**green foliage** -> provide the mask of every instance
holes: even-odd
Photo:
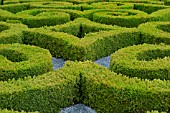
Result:
[[[6,10],[10,12],[15,13],[19,12],[23,10],[27,10],[31,7],[30,6],[29,4],[7,4],[9,5],[4,5],[0,6],[0,9]]]
[[[48,50],[45,50],[38,47],[32,46],[31,48],[31,46],[16,44],[1,44],[0,47],[0,80],[4,80],[3,81],[10,79],[14,79],[23,78],[26,76],[31,76],[40,75],[47,72],[52,70],[52,67],[51,56]]]
[[[20,112],[12,110],[6,110],[8,109],[1,110],[0,108],[0,113],[40,113],[38,112],[28,112],[22,111]]]
[[[149,15],[150,17],[148,21],[170,21],[170,8],[165,8],[167,9],[162,9],[152,13]]]
[[[23,36],[22,31],[27,28],[27,27],[21,24],[13,24],[2,22],[0,22],[0,44],[11,43],[22,43],[22,38]]]
[[[169,80],[170,78],[169,74],[170,72],[169,67],[170,69],[170,46],[166,45],[153,45],[146,44],[142,45],[139,45],[125,48],[118,50],[118,51],[111,55],[110,70],[111,70],[117,73],[121,73],[128,76],[133,77],[138,77],[144,79],[150,79],[152,80],[158,78],[156,79],[160,79],[165,80],[163,79]]]
[[[98,12],[93,14],[93,21],[98,22],[105,24],[114,25],[118,25],[124,27],[136,27],[140,24],[146,22],[148,19],[148,15],[146,13],[136,10],[120,9],[119,10],[115,10],[102,12]]]
[[[38,111],[41,113],[55,113],[60,111],[60,109],[65,107],[70,106],[76,102],[82,102],[82,104],[88,105],[93,108],[98,112],[105,113],[119,112],[123,113],[132,112],[142,112],[151,111],[152,109],[156,109],[160,111],[166,111],[170,106],[169,100],[170,94],[169,88],[170,86],[169,81],[154,80],[152,81],[146,80],[142,80],[135,78],[129,78],[125,76],[119,75],[115,73],[110,71],[104,67],[100,66],[99,65],[88,61],[84,62],[74,62],[68,61],[63,68],[54,72],[47,73],[33,78],[28,77],[24,79],[14,80],[6,82],[0,82],[0,108],[9,108],[18,110],[33,111]],[[84,93],[79,94],[77,93],[81,91]],[[81,82],[81,88],[79,85]]]
[[[140,43],[139,32],[135,29],[130,29],[110,26],[98,24],[94,22],[87,21],[86,19],[78,19],[73,22],[67,23],[63,25],[54,27],[55,28],[50,28],[54,31],[50,31],[45,29],[32,29],[24,31],[24,40],[23,38],[24,43],[36,45],[46,49],[50,50],[51,54],[56,57],[62,57],[67,60],[67,59],[72,60],[78,60],[82,61],[87,60],[95,60],[102,57],[106,56],[119,49],[123,47]],[[80,37],[84,36],[84,38],[78,39],[80,38],[74,36],[78,36]],[[95,32],[93,33],[89,33],[90,32]],[[79,34],[80,32],[81,30],[81,34]],[[101,31],[104,30],[106,31]]]
[[[163,5],[147,4],[145,4],[139,3],[141,4],[137,3],[139,4],[134,4],[134,9],[143,11],[149,14],[150,14],[161,9],[170,8],[170,7]]]
[[[146,43],[155,44],[155,43],[157,44],[161,43],[170,44],[170,22],[150,22],[142,24],[138,27],[139,31],[141,31],[141,39],[142,43]]]
[[[20,12],[16,14],[16,19],[18,19],[24,24],[29,25],[27,26],[31,28],[35,27],[48,26],[56,25],[57,24],[62,24],[66,22],[70,21],[70,17],[69,14],[62,12],[56,12],[53,10],[37,9],[33,9],[31,10],[27,10]]]

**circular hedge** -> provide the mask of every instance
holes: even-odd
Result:
[[[170,22],[149,22],[147,23],[142,24],[137,28],[139,29],[141,33],[141,37],[142,43],[153,43],[151,44],[157,43],[161,43],[170,44]]]
[[[16,14],[16,19],[20,20],[22,23],[28,25],[28,27],[32,28],[34,27],[49,26],[55,25],[58,24],[62,24],[66,22],[70,21],[70,15],[66,13],[62,12],[54,11],[56,10],[44,9],[30,9],[32,10],[27,10],[20,12]]]
[[[5,43],[3,44],[8,43],[22,43],[22,30],[26,29],[27,27],[21,24],[12,24],[4,22],[0,22],[0,44]]]
[[[0,75],[0,80],[6,80],[15,78],[15,79],[19,78],[23,78],[26,76],[30,76],[39,75],[47,72],[51,70],[52,70],[52,64],[51,59],[52,59],[51,55],[48,50],[43,49],[38,47],[25,45],[21,45],[16,43],[17,44],[0,44]]]
[[[142,45],[136,45],[118,50],[118,51],[111,55],[110,70],[115,71],[113,72],[121,73],[128,76],[133,77],[138,77],[144,79],[160,79],[165,80],[163,79],[169,80],[170,78],[169,74],[170,72],[170,46],[168,45],[156,45],[144,44]]]
[[[105,24],[118,25],[124,27],[136,27],[140,24],[146,22],[148,19],[148,14],[144,12],[136,10],[124,9],[120,9],[118,10],[113,10],[102,12],[97,12],[93,14],[93,21],[103,23],[101,24]]]

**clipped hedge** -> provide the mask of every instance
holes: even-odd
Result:
[[[8,11],[0,9],[0,21],[6,21],[8,19],[14,19],[14,14]]]
[[[157,11],[150,14],[149,17],[150,17],[148,21],[170,21],[170,8],[165,8],[167,9],[162,9]]]
[[[5,80],[16,78],[15,79],[19,78],[23,78],[26,76],[31,76],[40,75],[44,73],[52,70],[52,64],[51,59],[52,59],[51,55],[48,50],[44,50],[44,49],[38,47],[25,45],[21,45],[16,43],[17,44],[0,44],[0,80],[6,81]]]
[[[21,24],[12,24],[4,22],[0,22],[0,44],[11,43],[22,43],[22,36],[23,38],[22,30],[26,29],[27,27]]]
[[[119,50],[113,54],[111,55],[110,70],[111,70],[117,73],[121,73],[128,76],[133,77],[137,77],[143,79],[150,79],[152,80],[156,78],[159,79],[165,80],[169,80],[170,78],[169,74],[170,72],[170,46],[168,45],[158,45],[142,44],[144,45],[140,45],[124,48]]]
[[[141,11],[136,10],[124,9],[121,9],[117,10],[102,12],[97,12],[93,14],[93,21],[98,22],[103,24],[118,25],[124,27],[136,27],[140,24],[146,22],[148,19],[148,14]]]
[[[20,12],[16,14],[16,19],[18,19],[24,24],[29,25],[27,26],[31,28],[35,27],[48,26],[50,26],[58,24],[62,24],[67,22],[70,21],[70,17],[69,14],[61,12],[55,12],[54,10],[42,9],[30,9],[32,10],[27,10]]]
[[[141,39],[142,43],[149,43],[153,44],[158,43],[156,44],[161,43],[170,44],[170,22],[149,22],[147,23],[141,24],[138,28],[141,32]]]
[[[167,8],[170,8],[169,6],[161,5],[159,5],[155,4],[157,5],[153,4],[145,4],[139,3],[141,4],[137,3],[139,4],[134,4],[134,9],[143,11],[149,14],[150,14],[156,11]]]
[[[74,62],[68,61],[63,68],[54,72],[47,73],[33,78],[27,78],[18,80],[14,80],[6,82],[0,82],[0,108],[9,108],[18,110],[33,111],[38,111],[41,113],[54,113],[58,112],[63,108],[77,103],[81,103],[89,106],[97,112],[104,113],[118,113],[137,112],[135,113],[150,111],[153,109],[156,109],[160,111],[167,111],[170,106],[170,93],[169,88],[170,84],[169,81],[153,80],[154,81],[145,80],[141,81],[140,79],[134,78],[129,78],[125,76],[119,75],[113,72],[111,72],[107,69],[94,63],[88,61],[84,62]]]
[[[0,9],[6,10],[13,13],[16,13],[21,11],[30,9],[30,5],[28,4],[9,4],[5,5],[0,5]]]
[[[102,57],[106,56],[123,47],[140,43],[140,39],[139,35],[140,35],[139,31],[135,29],[122,28],[114,26],[112,27],[95,23],[95,22],[86,21],[82,22],[82,24],[74,23],[76,22],[71,23],[67,23],[66,25],[57,26],[57,29],[53,28],[53,31],[52,31],[45,29],[35,29],[25,30],[24,32],[24,36],[23,40],[25,44],[32,44],[49,50],[52,55],[56,57],[61,57],[65,59],[65,60],[69,59],[70,60],[78,60],[82,61],[87,60],[95,60]],[[84,36],[84,38],[78,39],[77,35],[81,37]],[[76,20],[81,23],[81,19]],[[106,30],[104,31],[99,31],[101,30]],[[90,32],[95,32],[93,33],[89,33]]]
[[[28,112],[22,111],[20,112],[12,110],[6,110],[8,109],[1,110],[0,108],[0,113],[40,113],[38,112]]]

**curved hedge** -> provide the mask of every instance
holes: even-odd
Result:
[[[149,15],[149,20],[147,21],[170,21],[170,8],[165,8],[167,9],[162,9],[152,13]]]
[[[162,5],[152,4],[145,4],[139,3],[141,4],[137,3],[139,4],[134,4],[134,9],[143,11],[149,14],[150,14],[156,11],[163,9],[170,8],[169,6]]]
[[[141,39],[142,43],[152,43],[150,44],[161,43],[170,44],[170,22],[150,22],[142,24],[137,28],[140,30],[141,34]]]
[[[170,72],[170,46],[168,45],[156,45],[142,44],[144,45],[139,45],[125,48],[118,50],[118,51],[111,55],[110,70],[111,70],[117,73],[121,73],[128,76],[133,77],[138,77],[144,79],[150,79],[152,80],[158,78],[156,79],[160,79],[165,80],[163,79],[169,80],[170,78],[169,74]]]
[[[0,22],[0,44],[11,43],[22,43],[22,38],[23,36],[22,31],[27,28],[27,27],[21,24],[12,24],[4,22]]]
[[[120,9],[118,10],[109,11],[103,12],[97,12],[93,14],[93,21],[103,23],[103,24],[118,25],[124,27],[136,27],[140,24],[146,22],[148,19],[148,14],[137,10],[124,9]]]
[[[84,21],[83,19],[82,23],[80,20],[82,20],[80,18],[78,22],[79,22],[83,24],[75,23],[71,24],[69,23],[65,25],[57,26],[58,30],[54,28],[53,32],[45,29],[35,29],[25,30],[24,33],[24,40],[23,38],[24,43],[36,45],[49,50],[53,56],[57,57],[61,57],[65,59],[65,60],[69,59],[70,60],[82,60],[80,61],[89,60],[95,60],[102,57],[106,56],[123,47],[140,43],[139,31],[136,29],[132,29],[122,28],[114,26],[109,28],[109,26],[95,23],[96,22]],[[75,36],[79,35],[80,37],[84,35],[86,36],[85,37],[80,39]],[[90,34],[85,35],[85,32]],[[95,33],[91,33],[88,32],[93,32]],[[78,33],[81,32],[81,34]],[[106,31],[101,31],[104,30]],[[62,33],[65,32],[67,33]]]
[[[13,13],[16,13],[21,11],[30,9],[30,5],[25,3],[23,4],[10,4],[4,5],[0,5],[0,9],[6,10]]]
[[[51,55],[48,50],[45,50],[41,48],[33,46],[22,45],[18,44],[0,44],[0,80],[6,80],[15,78],[15,79],[19,78],[23,78],[26,76],[33,76],[42,74],[51,70],[52,70],[52,64],[51,59],[52,59]]]
[[[6,82],[0,82],[0,108],[9,108],[17,110],[34,111],[38,111],[41,113],[57,113],[63,108],[80,102],[93,108],[96,112],[105,113],[121,113],[134,112],[136,113],[150,111],[153,109],[156,109],[160,111],[167,111],[170,106],[170,93],[169,89],[170,83],[169,81],[154,80],[152,81],[146,80],[142,80],[135,78],[130,78],[111,72],[107,69],[94,63],[86,61],[87,62],[70,62],[70,61],[66,63],[64,67],[57,71],[48,73],[32,78],[27,78],[18,80],[14,80]]]
[[[70,21],[70,17],[69,14],[62,12],[55,12],[54,10],[46,9],[48,10],[44,9],[30,9],[32,10],[27,10],[20,12],[16,14],[16,19],[18,19],[24,24],[29,25],[27,26],[31,28],[35,27],[48,26],[50,26],[58,24],[62,24],[66,22]]]

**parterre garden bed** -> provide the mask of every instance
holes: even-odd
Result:
[[[144,113],[170,112],[170,22],[170,1],[168,0],[88,0],[50,0],[46,1],[40,0],[5,0],[3,5],[0,6],[0,110],[1,113],[23,113],[27,112],[38,113],[58,113],[63,108],[80,103],[88,106],[92,108],[98,113]],[[52,60],[52,56],[58,58],[62,58],[67,61],[63,67],[53,72]],[[97,59],[111,55],[110,68],[108,69],[93,62]]]

